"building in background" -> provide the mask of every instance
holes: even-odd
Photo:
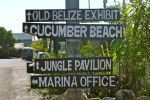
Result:
[[[32,35],[26,34],[26,33],[13,33],[13,36],[16,40],[15,46],[18,48],[19,47],[19,44],[22,47],[23,46],[23,47],[29,47],[31,44],[32,43]],[[21,44],[21,45],[20,44]]]

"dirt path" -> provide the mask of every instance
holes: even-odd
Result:
[[[26,71],[26,61],[24,61],[20,59],[0,59],[0,78],[1,76],[0,81],[0,100],[38,100],[39,96],[37,96],[36,92],[32,90],[33,91],[29,91],[30,89],[30,73],[29,75]]]

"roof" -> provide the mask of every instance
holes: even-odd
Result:
[[[17,40],[32,40],[32,35],[31,35],[24,33],[13,33],[13,37]]]

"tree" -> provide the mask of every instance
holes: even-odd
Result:
[[[0,27],[0,58],[9,57],[10,52],[10,48],[11,49],[14,47],[15,39],[13,36],[11,31],[7,31],[4,27]]]
[[[145,77],[148,77],[148,75],[146,75],[146,67],[147,65],[150,61],[149,54],[150,56],[150,34],[149,36],[150,30],[150,18],[149,20],[150,14],[150,4],[149,0],[144,0],[146,1],[141,2],[138,0],[133,0],[128,3],[129,4],[124,4],[121,8],[121,14],[122,16],[120,21],[116,23],[125,25],[124,26],[124,39],[119,41],[112,40],[109,50],[110,55],[112,55],[115,62],[114,63],[114,68],[118,70],[115,72],[114,73],[118,74],[119,78],[119,88],[122,89],[124,88],[133,90],[138,97],[139,92],[140,93],[142,94],[142,88],[145,87],[147,82],[145,82],[150,80],[145,80]],[[147,94],[149,94],[148,91]]]
[[[150,7],[148,1],[148,0],[141,2],[138,0],[134,0],[134,2],[130,2],[129,4],[125,4],[123,5],[122,14],[123,15],[121,19],[120,23],[124,25],[125,30],[124,31],[124,40],[120,42],[122,43],[117,43],[117,46],[114,47],[118,60],[119,58],[120,63],[119,70],[120,73],[119,74],[120,84],[125,88],[129,87],[128,88],[133,90],[136,94],[137,96],[139,92],[140,92],[144,82],[140,80],[143,80],[145,76],[145,68],[149,62],[150,61],[149,57],[150,53],[150,35],[148,34],[150,31],[149,27],[150,21],[149,17],[150,17],[149,11]]]
[[[146,66],[150,66],[150,65],[148,65],[150,61],[150,33],[150,1],[148,0],[143,0],[143,2],[139,2],[139,0],[132,0],[127,4],[125,4],[118,8],[121,8],[121,18],[119,22],[110,22],[112,25],[112,23],[117,24],[122,24],[124,27],[124,36],[122,40],[117,40],[107,41],[103,44],[99,44],[101,48],[99,48],[100,54],[95,54],[98,55],[105,56],[109,56],[113,57],[113,74],[117,75],[119,80],[118,83],[117,88],[114,90],[119,89],[130,89],[134,91],[137,97],[138,95],[139,97],[139,93],[143,95],[145,94],[150,95],[149,88],[147,90],[146,87],[150,86],[150,84],[145,84],[150,82],[150,80],[149,75],[146,75],[146,70],[147,72]],[[89,52],[93,52],[90,54],[94,55],[95,51],[95,49],[86,49],[86,53],[85,50],[81,48],[82,53],[84,53],[84,55],[88,55]],[[102,95],[100,93],[104,93],[104,91],[103,90],[105,89],[100,89],[97,91],[98,88],[94,89],[95,92],[100,92],[96,94]],[[110,96],[110,93],[106,92],[105,93],[109,93],[104,95]],[[143,93],[143,86],[144,88],[145,93]],[[92,47],[93,46],[88,45],[88,46]],[[84,48],[87,47],[87,46],[84,46]],[[106,90],[107,91],[110,89]]]

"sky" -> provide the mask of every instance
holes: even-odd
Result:
[[[0,11],[0,27],[5,27],[5,29],[10,30],[12,30],[13,33],[22,33],[22,23],[25,22],[25,10],[28,9],[65,9],[65,0],[1,0]],[[90,1],[90,8],[92,9],[103,8],[103,0],[80,0],[80,8],[88,9],[89,7],[88,1]],[[112,5],[116,4],[114,2],[115,0],[111,0],[107,0],[107,5]],[[120,1],[121,2],[122,0],[116,0],[117,1],[116,2]]]

